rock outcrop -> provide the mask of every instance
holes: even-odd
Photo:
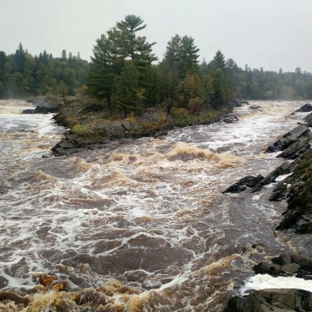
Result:
[[[268,311],[277,312],[287,311],[290,312],[297,312],[312,311],[312,293],[308,291],[296,289],[266,289],[264,290],[255,291],[248,295],[243,297],[239,297],[237,296],[230,299],[226,308],[223,312],[270,312]]]
[[[298,233],[312,233],[312,217],[311,213],[312,201],[312,150],[309,150],[302,156],[298,162],[298,164],[294,170],[292,175],[288,177],[281,183],[276,186],[270,199],[271,201],[277,200],[286,199],[288,204],[287,210],[283,214],[282,220],[276,230],[283,230],[293,228]]]
[[[263,290],[254,291],[247,296],[241,297],[237,296],[230,299],[224,312],[242,312],[261,311],[265,312],[270,311],[274,311],[278,312],[285,311],[312,311],[312,292],[296,289],[265,289]],[[268,274],[272,276],[295,276],[299,278],[312,279],[312,260],[293,254],[283,254],[274,258],[273,258],[268,262],[262,262],[253,267],[256,274]]]
[[[268,262],[261,262],[253,267],[256,274],[268,274],[272,276],[291,276],[295,275],[296,277],[305,279],[309,280],[312,279],[312,260],[298,255],[285,253],[277,257],[273,258]]]
[[[266,149],[267,153],[282,151],[282,153],[278,155],[278,157],[290,159],[295,159],[298,157],[310,148],[310,143],[309,143],[312,139],[312,133],[308,127],[304,125],[300,125],[295,128],[289,132],[285,134],[282,138],[278,140]]]
[[[312,111],[312,105],[309,103],[307,103],[292,113],[292,115],[298,112],[308,112]]]

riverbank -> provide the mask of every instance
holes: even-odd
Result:
[[[312,200],[312,152],[311,147],[312,135],[311,131],[312,121],[312,112],[305,117],[300,125],[288,132],[266,149],[268,153],[278,152],[277,156],[287,161],[272,172],[267,177],[257,176],[246,176],[228,188],[225,192],[236,193],[245,191],[254,192],[259,192],[263,186],[273,182],[277,183],[269,200],[276,201],[286,200],[288,205],[276,229],[278,231],[293,231],[297,234],[308,235],[312,234],[312,218],[311,214]],[[312,258],[305,258],[298,254],[289,254],[285,253],[266,262],[262,262],[254,266],[254,270],[257,275],[251,278],[253,284],[251,288],[255,288],[256,281],[259,274],[264,276],[261,284],[267,283],[267,287],[252,292],[242,297],[236,296],[230,299],[224,312],[275,311],[311,311],[312,294],[310,285],[305,286],[302,281],[312,279]],[[277,279],[270,284],[268,282],[268,275],[275,277],[280,277],[284,278],[279,288],[271,286],[277,284]],[[311,111],[312,107],[306,104],[297,112],[306,112]],[[292,287],[288,287],[288,281],[286,277],[291,278]],[[272,287],[277,289],[263,289]]]

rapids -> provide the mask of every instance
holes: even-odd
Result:
[[[36,276],[42,272],[55,275],[67,284],[67,292],[77,294],[81,288],[98,289],[104,292],[107,311],[222,311],[229,297],[239,294],[253,273],[252,268],[254,264],[284,252],[292,251],[307,257],[312,250],[308,236],[297,236],[290,232],[281,233],[273,231],[287,205],[283,202],[273,203],[268,201],[273,185],[266,186],[260,193],[222,194],[223,190],[246,175],[266,175],[285,161],[263,151],[267,146],[300,122],[305,113],[290,114],[305,103],[301,102],[253,102],[261,108],[255,111],[246,106],[234,109],[240,120],[229,124],[221,122],[210,125],[194,126],[170,131],[167,137],[130,139],[112,142],[108,148],[82,152],[69,157],[52,157],[49,150],[61,139],[64,129],[52,123],[51,115],[22,115],[21,111],[28,107],[26,101],[1,101],[0,102],[0,234],[0,290],[11,290],[23,295],[30,293],[38,282]],[[51,292],[35,294],[36,309],[19,307],[7,301],[0,305],[0,311],[54,311],[54,298],[58,296],[64,301],[72,299],[63,292]]]

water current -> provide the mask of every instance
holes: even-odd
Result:
[[[227,187],[246,175],[266,175],[285,161],[272,154],[265,154],[265,149],[279,137],[297,125],[305,115],[301,113],[289,115],[305,103],[302,102],[253,102],[261,108],[253,110],[248,105],[234,109],[239,116],[238,122],[196,126],[172,130],[167,136],[156,138],[127,139],[113,142],[106,148],[81,152],[70,157],[53,157],[49,150],[61,139],[64,128],[55,125],[50,115],[24,115],[20,112],[29,106],[25,101],[0,101],[0,275],[0,288],[17,292],[22,295],[29,293],[38,282],[36,277],[43,272],[54,275],[66,282],[67,292],[73,294],[83,288],[102,290],[105,295],[105,311],[222,311],[231,296],[240,294],[247,281],[253,274],[252,267],[259,262],[287,251],[296,252],[306,257],[312,252],[309,237],[295,235],[291,232],[278,233],[274,229],[286,207],[286,202],[273,203],[268,200],[274,185],[269,185],[258,193],[221,194]],[[59,295],[51,292],[35,294],[38,309],[22,308],[9,302],[0,304],[0,311],[53,311],[56,297],[69,300],[62,291]]]

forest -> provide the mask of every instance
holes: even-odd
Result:
[[[147,26],[139,16],[127,15],[124,20],[119,22],[96,40],[90,62],[82,60],[79,53],[74,56],[71,52],[61,51],[60,57],[55,57],[45,51],[33,57],[20,43],[15,53],[7,56],[4,51],[0,51],[0,98],[24,97],[39,95],[55,96],[59,94],[64,95],[84,94],[105,104],[108,110],[122,112],[126,114],[133,112],[137,113],[148,107],[153,107],[161,105],[169,111],[173,108],[184,109],[193,114],[198,112],[205,108],[219,109],[227,105],[232,99],[275,100],[312,99],[312,75],[298,67],[292,72],[285,72],[281,69],[277,72],[252,69],[246,64],[243,68],[239,67],[234,60],[230,58],[226,59],[222,52],[218,50],[211,61],[199,60],[199,48],[195,43],[195,39],[189,36],[174,35],[169,41],[162,59],[157,59],[153,53],[152,47],[157,43],[149,43],[146,37],[140,36],[140,32]]]

